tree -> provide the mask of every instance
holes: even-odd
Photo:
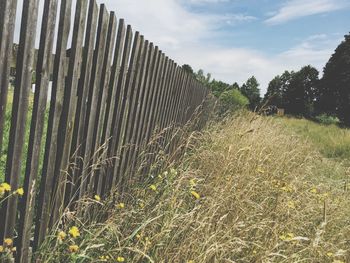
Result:
[[[288,86],[284,93],[285,107],[288,114],[298,115],[308,117],[312,116],[314,112],[314,105],[318,95],[317,87],[319,79],[318,78],[319,73],[317,69],[309,65],[304,67],[299,71],[292,75]]]
[[[229,113],[246,107],[249,105],[249,101],[238,89],[234,89],[232,88],[228,90],[227,90],[220,94],[219,98],[220,104],[220,110],[219,114],[222,115],[226,113]]]
[[[210,82],[209,87],[215,96],[218,97],[224,92],[232,88],[231,87],[229,84],[228,84],[221,81],[216,81],[215,79]]]
[[[249,101],[249,108],[254,111],[259,104],[261,99],[260,97],[260,93],[259,84],[255,77],[253,76],[249,78],[245,84],[243,84],[240,90],[241,91],[243,95],[247,97]]]
[[[182,67],[184,71],[190,73],[190,74],[194,74],[194,72],[191,66],[187,64],[184,64]]]
[[[208,72],[206,76],[205,77],[204,72],[201,68],[195,75],[196,75],[197,80],[201,82],[203,85],[208,86],[210,82],[211,78],[211,74],[209,73]]]
[[[274,79],[270,81],[268,88],[263,100],[264,104],[276,106],[280,108],[285,108],[286,104],[285,97],[286,90],[288,89],[290,82],[294,74],[294,72],[285,71],[282,75],[277,75]]]
[[[240,90],[240,87],[238,83],[236,82],[235,81],[232,85],[232,88],[235,89]]]
[[[330,114],[335,114],[345,125],[350,125],[350,34],[347,34],[342,42],[338,46],[326,65],[323,71],[324,72],[323,77],[320,82],[319,89],[320,93],[317,103],[318,111]]]

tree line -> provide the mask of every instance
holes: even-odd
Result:
[[[350,126],[350,34],[344,36],[344,40],[340,43],[331,57],[323,69],[323,74],[320,78],[320,72],[314,67],[310,65],[304,66],[298,71],[286,71],[272,79],[269,83],[266,94],[261,98],[258,80],[253,76],[240,86],[238,83],[228,84],[224,82],[211,79],[211,74],[204,74],[203,69],[196,72],[188,65],[183,65],[183,68],[190,73],[195,75],[197,79],[210,88],[212,92],[222,103],[222,112],[242,107],[247,107],[252,110],[256,111],[263,107],[273,106],[285,109],[286,114],[314,119],[322,115],[337,117],[343,125]]]

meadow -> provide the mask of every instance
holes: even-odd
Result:
[[[136,180],[127,195],[115,192],[113,196],[105,199],[98,196],[80,202],[85,211],[100,211],[87,220],[68,212],[64,218],[66,227],[58,226],[35,255],[44,262],[261,262],[324,262],[341,263],[350,261],[349,239],[350,227],[348,216],[350,212],[350,199],[348,193],[348,186],[350,171],[346,163],[346,151],[335,150],[342,147],[336,138],[330,144],[327,137],[340,133],[344,145],[349,131],[330,126],[324,127],[304,120],[264,117],[243,111],[218,123],[214,123],[200,133],[195,131],[183,144],[187,150],[183,157],[158,174],[150,174],[146,180]]]

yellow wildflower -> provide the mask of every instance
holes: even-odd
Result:
[[[157,189],[157,187],[156,186],[152,184],[152,185],[149,186],[149,187],[151,190],[156,191]]]
[[[192,179],[188,182],[190,182],[190,186],[193,187],[197,186],[196,185],[196,183],[195,179]]]
[[[121,256],[118,256],[116,260],[118,261],[116,262],[124,262],[125,260],[125,258]]]
[[[171,174],[173,175],[177,175],[177,171],[175,169],[171,168],[170,171]]]
[[[195,191],[191,191],[191,194],[197,199],[201,198],[200,197],[200,195]]]
[[[0,246],[0,252],[1,254],[4,250],[4,247],[2,246]]]
[[[20,189],[17,189],[15,193],[21,196],[25,195],[24,194],[24,189],[22,188],[18,188]]]
[[[287,206],[292,209],[295,209],[295,205],[294,201],[288,201]]]
[[[119,203],[117,206],[117,208],[122,209],[126,206],[125,205],[124,203]]]
[[[295,237],[293,233],[286,233],[288,234],[284,234],[280,235],[280,236],[279,238],[284,241],[290,241]]]
[[[280,190],[287,192],[291,192],[294,190],[289,186],[284,186],[280,188],[282,189]]]
[[[58,234],[58,236],[57,236],[59,240],[63,241],[66,237],[67,236],[65,232],[64,231],[60,231]]]
[[[96,201],[101,201],[101,197],[99,195],[95,195],[94,198]]]
[[[312,193],[316,194],[317,193],[317,189],[315,188],[313,188],[309,191]]]
[[[16,252],[17,250],[16,246],[15,248],[14,246],[12,249],[11,247],[11,252]]]
[[[74,226],[70,228],[69,233],[73,238],[79,237],[80,235],[79,229],[75,226]]]
[[[139,234],[137,234],[136,237],[137,239],[141,239],[141,235]]]
[[[11,191],[11,186],[7,183],[3,183],[1,185],[0,184],[1,188],[3,188],[5,192],[7,192]]]
[[[104,262],[105,262],[109,261],[107,260],[111,258],[107,255],[108,256],[100,256],[99,259]]]
[[[70,245],[69,247],[69,251],[72,253],[78,252],[79,248],[79,246],[75,245]]]
[[[265,172],[263,169],[259,167],[256,171],[259,173],[264,174]]]
[[[0,188],[0,197],[2,197],[4,195],[5,191],[5,190],[1,185]]]
[[[13,240],[11,238],[8,238],[4,239],[4,244],[7,246],[12,246],[13,244]]]
[[[188,260],[187,263],[194,263],[194,260]]]
[[[329,257],[333,257],[334,254],[332,252],[328,252],[326,255]]]

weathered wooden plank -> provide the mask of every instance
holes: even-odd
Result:
[[[169,60],[169,69],[165,77],[163,85],[159,93],[159,101],[154,111],[155,111],[153,123],[154,129],[153,133],[158,135],[155,142],[151,146],[149,151],[152,153],[149,163],[154,163],[156,156],[158,152],[163,150],[161,146],[163,142],[164,138],[163,138],[167,131],[162,129],[166,127],[161,127],[161,120],[162,118],[170,115],[169,109],[165,109],[165,104],[168,98],[173,99],[171,94],[173,87],[172,88],[173,83],[172,81],[176,75],[176,64],[171,60]]]
[[[93,149],[92,153],[94,157],[93,159],[93,163],[97,163],[102,156],[106,149],[101,149],[103,142],[101,143],[102,132],[105,119],[106,101],[108,95],[108,91],[111,71],[111,65],[115,40],[116,28],[116,17],[113,11],[110,15],[106,44],[104,59],[102,71],[102,76],[100,84],[101,85],[100,90],[98,97],[97,109],[100,111],[95,121],[93,139],[92,149]],[[95,170],[93,176],[95,179],[95,185],[94,190],[97,195],[102,195],[102,174],[99,170]]]
[[[188,74],[185,72],[179,67],[178,69],[180,73],[180,82],[176,88],[177,89],[175,97],[176,98],[171,110],[170,110],[172,113],[168,121],[171,124],[167,124],[171,126],[171,127],[166,137],[165,138],[167,145],[165,146],[166,150],[166,153],[172,153],[173,149],[176,145],[179,138],[176,138],[176,134],[178,130],[178,122],[176,121],[176,117],[179,113],[181,110],[181,106],[185,98],[183,97],[183,93],[186,88],[188,84]]]
[[[140,84],[140,90],[139,99],[137,103],[137,107],[135,117],[133,121],[134,125],[130,138],[131,153],[128,157],[127,162],[131,172],[134,173],[134,167],[133,165],[135,162],[137,148],[139,147],[138,140],[137,136],[141,125],[142,110],[146,102],[148,91],[149,90],[147,86],[148,78],[150,75],[150,70],[151,60],[153,56],[153,43],[149,44],[148,39],[145,42],[146,51],[144,63],[142,76]]]
[[[50,212],[51,190],[53,185],[56,154],[57,146],[58,126],[63,104],[64,85],[65,81],[66,56],[66,52],[71,20],[71,1],[67,0],[61,0],[59,25],[58,30],[58,35],[56,47],[56,52],[54,66],[52,91],[50,104],[50,108],[44,158],[41,178],[40,189],[37,208],[35,228],[34,245],[34,251],[41,244],[47,232],[50,216]]]
[[[159,96],[160,91],[162,82],[165,76],[165,63],[166,61],[165,56],[162,52],[161,55],[161,65],[160,70],[156,76],[156,81],[154,93],[152,98],[150,110],[147,122],[147,125],[145,137],[145,143],[148,144],[153,135],[154,127],[155,109],[157,106],[159,102],[160,97]],[[145,161],[146,167],[145,165],[142,171],[142,174],[148,174],[149,170],[151,167],[152,162],[151,161],[153,157],[153,153],[149,150],[152,150],[152,145],[146,149],[146,153],[152,155],[145,156]]]
[[[122,53],[124,45],[125,39],[126,28],[125,27],[124,19],[120,19],[119,21],[117,37],[112,68],[111,71],[111,75],[106,105],[106,113],[104,125],[101,139],[100,144],[106,143],[108,147],[107,150],[102,158],[107,159],[109,158],[108,153],[110,145],[112,138],[112,126],[113,118],[116,114],[117,108],[117,92],[118,94],[117,84],[120,77],[124,77],[120,75],[122,58]],[[111,173],[107,173],[109,167],[105,167],[101,172],[103,177],[103,184],[102,189],[104,189],[104,195],[108,194],[108,190],[110,185],[112,181],[112,177]],[[112,159],[107,162],[112,163]]]
[[[132,168],[133,166],[133,170],[138,169],[137,165],[139,164],[139,154],[142,149],[143,145],[143,136],[145,128],[145,123],[146,115],[150,107],[151,94],[153,86],[151,86],[152,82],[152,77],[153,79],[156,69],[156,65],[158,58],[159,53],[158,52],[158,47],[154,48],[152,43],[150,43],[149,55],[147,65],[147,72],[145,81],[144,96],[144,101],[142,105],[139,124],[139,128],[135,129],[136,133],[135,138],[136,136],[136,141],[135,145],[137,145],[134,154]]]
[[[2,150],[3,134],[5,118],[6,107],[7,101],[7,96],[9,83],[10,69],[12,58],[12,51],[15,22],[16,14],[17,0],[2,0],[0,14],[1,12],[0,29],[0,153]]]
[[[155,77],[156,81],[154,87],[154,91],[152,95],[151,104],[151,105],[148,116],[147,121],[146,131],[145,138],[146,143],[148,143],[151,137],[153,131],[154,117],[155,113],[154,109],[156,108],[158,100],[159,100],[160,83],[161,83],[164,71],[164,66],[165,58],[164,54],[160,51],[161,55],[161,64],[159,72],[158,71]]]
[[[171,63],[171,68],[169,72],[170,76],[167,84],[164,96],[164,100],[161,106],[160,107],[161,110],[160,111],[158,119],[159,119],[159,126],[160,130],[162,130],[166,128],[165,123],[166,117],[168,116],[168,112],[171,96],[170,98],[171,91],[173,88],[175,80],[175,69],[176,65],[172,60]]]
[[[100,5],[100,10],[98,26],[96,43],[93,61],[92,74],[89,89],[89,93],[86,118],[85,133],[84,137],[86,141],[84,149],[84,168],[82,172],[82,183],[83,188],[80,189],[82,195],[87,190],[86,185],[90,182],[91,172],[92,171],[91,164],[92,164],[91,160],[93,148],[93,139],[94,127],[97,116],[98,109],[97,108],[98,101],[99,91],[101,87],[100,83],[102,75],[103,62],[104,60],[107,35],[109,21],[109,15],[104,4]]]
[[[110,136],[111,140],[109,142],[107,156],[109,158],[113,158],[111,162],[112,164],[107,170],[108,177],[110,178],[109,181],[111,182],[108,186],[109,191],[115,187],[116,178],[114,176],[114,167],[116,162],[115,155],[115,149],[118,142],[119,137],[117,135],[119,128],[118,123],[120,116],[120,112],[122,108],[122,104],[124,95],[126,77],[128,70],[128,63],[130,56],[131,47],[132,41],[132,29],[130,25],[127,25],[127,28],[124,45],[120,71],[118,78],[116,89],[115,102],[114,113],[112,117]]]
[[[139,144],[140,146],[136,154],[138,156],[140,148],[142,147],[144,151],[148,142],[146,138],[148,130],[150,116],[151,112],[151,108],[153,108],[155,99],[154,99],[157,87],[157,85],[162,66],[163,60],[162,53],[156,45],[154,52],[154,57],[153,64],[151,68],[151,76],[149,80],[149,92],[146,104],[145,105],[144,113],[142,117],[143,120],[141,124]],[[144,153],[144,156],[138,160],[135,165],[143,175],[146,171],[146,166],[147,159]]]
[[[73,33],[72,42],[72,46],[70,50],[69,62],[63,101],[63,107],[59,123],[59,133],[57,139],[57,151],[54,171],[56,180],[52,190],[54,197],[53,201],[54,203],[53,210],[51,216],[51,226],[56,223],[63,212],[64,206],[64,199],[68,173],[69,169],[70,152],[74,125],[74,118],[76,113],[77,95],[77,90],[81,64],[82,46],[84,35],[87,11],[88,0],[78,0],[76,6]]]
[[[50,66],[52,58],[52,54],[57,12],[57,0],[46,0],[44,4],[39,50],[36,71],[36,82],[31,124],[27,157],[27,162],[24,183],[24,194],[20,202],[20,218],[18,231],[17,250],[17,262],[28,262],[31,233],[36,192],[36,181],[39,166],[41,143],[45,119],[45,115],[50,74]]]
[[[176,65],[173,61],[170,75],[171,73],[171,78],[169,81],[168,88],[165,95],[166,96],[166,100],[162,106],[161,107],[160,112],[163,112],[167,114],[161,114],[159,117],[159,130],[163,132],[163,136],[161,136],[159,144],[162,149],[164,148],[164,144],[166,143],[165,136],[167,132],[168,128],[169,129],[167,120],[168,120],[170,114],[171,104],[173,99],[171,95],[172,91],[175,87],[175,86],[178,76],[176,69]]]
[[[132,146],[131,141],[132,133],[135,126],[135,120],[137,112],[137,106],[141,90],[141,83],[145,67],[147,50],[147,46],[144,45],[144,39],[141,35],[140,42],[140,49],[136,63],[135,73],[133,81],[129,98],[128,112],[127,113],[125,122],[126,124],[122,145],[125,146],[121,149],[120,160],[120,169],[119,174],[125,175],[130,151]]]
[[[81,172],[83,168],[83,162],[82,158],[83,152],[83,146],[85,142],[84,133],[87,104],[87,100],[91,75],[93,55],[97,28],[98,10],[98,6],[95,0],[90,0],[88,14],[84,48],[83,51],[82,61],[80,78],[78,84],[77,97],[78,95],[76,114],[75,118],[72,142],[71,153],[74,153],[75,157],[74,163],[76,168],[72,169],[73,175],[72,184],[68,184],[66,189],[67,193],[65,200],[65,204],[67,207],[72,200],[76,200],[79,196],[79,192],[81,181]]]
[[[143,37],[141,37],[138,31],[135,34],[133,44],[125,85],[122,96],[122,101],[120,105],[120,110],[118,109],[119,114],[117,120],[116,124],[118,128],[116,133],[117,143],[115,146],[115,153],[119,158],[115,163],[114,172],[114,177],[117,178],[118,176],[118,184],[123,180],[123,176],[119,176],[120,163],[121,159],[121,152],[123,152],[123,147],[125,147],[125,133],[127,126],[128,115],[130,114],[133,99],[135,91],[134,86],[137,79],[137,75],[139,67],[140,57],[141,57]]]
[[[19,178],[20,178],[22,151],[24,143],[25,132],[28,103],[29,87],[31,86],[32,74],[32,64],[34,53],[34,46],[36,31],[38,4],[38,0],[28,0],[23,3],[23,8],[21,26],[20,40],[16,67],[17,67],[16,79],[13,102],[9,142],[6,167],[5,180],[10,183],[12,189],[17,189],[19,185]],[[11,195],[3,204],[0,221],[1,241],[5,238],[12,238],[17,214],[17,195]]]

